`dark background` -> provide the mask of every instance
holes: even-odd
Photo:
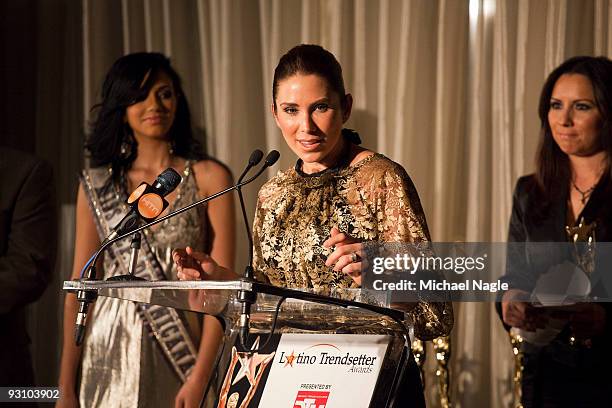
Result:
[[[69,214],[72,209],[77,183],[77,173],[81,165],[84,128],[82,102],[82,45],[81,0],[1,0],[0,5],[0,86],[0,145],[6,146],[32,153],[48,161],[53,167],[57,187],[59,235],[56,239],[65,239],[73,234],[72,222],[66,222],[62,214]],[[41,386],[53,386],[57,384],[61,337],[49,333],[61,333],[59,326],[63,297],[60,284],[70,272],[72,254],[59,253],[54,278],[41,299],[29,307],[28,322],[37,384]]]

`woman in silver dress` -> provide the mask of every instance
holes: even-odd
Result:
[[[184,177],[178,188],[166,197],[170,204],[168,211],[191,203],[200,197],[209,195],[232,184],[231,175],[223,165],[205,156],[200,145],[193,137],[188,106],[179,78],[166,57],[156,53],[136,53],[119,58],[107,74],[102,91],[102,102],[96,106],[97,114],[87,146],[91,156],[91,168],[84,169],[77,197],[75,251],[72,278],[79,278],[80,270],[120,218],[127,212],[126,195],[144,181],[152,183],[156,176],[169,166]],[[102,297],[93,305],[83,348],[74,346],[73,334],[77,303],[74,295],[68,294],[65,303],[64,341],[59,384],[61,395],[58,407],[89,406],[113,407],[158,406],[194,407],[199,405],[211,371],[221,333],[220,324],[212,317],[201,318],[174,310]],[[231,195],[227,195],[203,207],[168,220],[158,227],[145,232],[136,274],[151,280],[174,279],[171,251],[173,247],[188,245],[211,254],[223,267],[232,268],[234,255],[234,208]],[[108,248],[97,278],[106,278],[127,272],[128,256],[118,243]],[[172,340],[163,333],[173,333]]]

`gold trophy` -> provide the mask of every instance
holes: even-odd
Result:
[[[566,226],[565,229],[568,239],[573,245],[573,253],[575,264],[589,276],[592,274],[595,268],[595,246],[596,242],[595,235],[596,222],[586,224],[583,216],[576,226]],[[524,341],[518,331],[510,330],[509,334],[512,346],[514,361],[514,374],[513,379],[516,408],[522,408],[521,399],[521,383],[523,368],[523,354],[521,350],[521,343]],[[573,345],[577,342],[573,336],[569,340],[570,344]],[[585,344],[588,344],[589,340],[585,340]]]
[[[595,267],[595,231],[596,223],[586,224],[582,216],[577,226],[571,227],[566,225],[566,232],[571,243],[573,243],[574,255],[578,266],[582,268],[585,273],[591,275]]]

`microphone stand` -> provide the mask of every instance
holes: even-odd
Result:
[[[110,245],[129,236],[140,232],[150,227],[216,198],[234,190],[238,190],[245,185],[249,184],[261,175],[267,168],[275,163],[279,155],[277,151],[272,151],[268,156],[264,165],[258,170],[256,174],[248,179],[202,199],[138,227],[133,230],[117,236],[104,242],[91,259],[89,268],[87,269],[85,278],[80,280],[88,281],[94,280],[96,276],[96,263],[101,253]],[[76,321],[75,340],[77,346],[81,345],[84,337],[87,315],[89,304],[95,302],[97,295],[97,291],[82,290],[77,291],[77,301],[80,303]],[[272,152],[276,152],[274,159],[270,161]],[[249,163],[250,167],[248,169],[252,168],[256,163],[252,165]]]
[[[141,277],[135,276],[135,270],[137,265],[138,259],[138,253],[141,246],[141,236],[140,232],[136,232],[133,236],[130,246],[131,249],[129,265],[128,274],[122,275],[112,276],[107,279],[107,281],[145,281],[147,280]]]
[[[244,352],[248,350],[248,340],[251,304],[254,304],[257,298],[257,291],[242,289],[238,291],[237,301],[241,304],[241,311],[239,323],[239,332],[240,344]],[[244,200],[241,189],[237,188],[246,232],[249,242],[249,261],[246,267],[244,277],[240,280],[247,283],[254,283],[253,256],[253,240],[246,212]],[[263,155],[258,149],[252,153],[249,163],[239,178],[239,183],[252,167],[260,161]],[[259,171],[256,176],[260,174],[265,169],[273,165],[281,155],[276,150],[272,150],[268,154],[262,167]]]
[[[248,337],[251,305],[256,302],[257,293],[253,291],[239,290],[237,299],[241,306],[241,312],[239,326],[239,335],[242,348],[246,351],[248,344]],[[245,272],[242,281],[254,282],[254,271],[252,266],[253,258],[253,243],[252,234],[250,229],[243,196],[241,188],[237,189],[247,237],[249,242],[249,261],[245,268]],[[246,175],[250,169],[261,161],[263,154],[260,150],[256,150],[251,155],[248,166],[245,168],[238,181],[239,183]],[[268,163],[268,157],[265,162]]]
[[[170,213],[164,216],[143,225],[129,232],[117,236],[109,240],[103,245],[96,252],[92,260],[91,265],[88,270],[86,280],[93,280],[96,274],[91,272],[95,272],[95,264],[100,254],[110,245],[120,240],[124,239],[130,235],[141,231],[191,209],[197,206],[212,200],[233,190],[237,190],[243,186],[248,184],[255,180],[263,171],[267,167],[264,167],[258,171],[256,175],[242,182],[211,195]]]

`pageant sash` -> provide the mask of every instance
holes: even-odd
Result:
[[[175,309],[155,305],[137,304],[139,315],[150,333],[150,337],[154,338],[171,364],[177,375],[184,382],[190,373],[196,361],[197,351],[189,335],[181,314]],[[112,181],[110,168],[96,168],[83,171],[82,184],[90,205],[95,215],[95,221],[101,241],[110,234],[112,229],[123,217],[129,209],[120,193]],[[136,266],[135,275],[151,281],[166,280],[163,270],[144,234],[141,243],[141,255]],[[107,248],[105,264],[111,263],[113,275],[120,274],[128,274],[128,268],[131,250],[130,241],[126,239],[116,242]]]

